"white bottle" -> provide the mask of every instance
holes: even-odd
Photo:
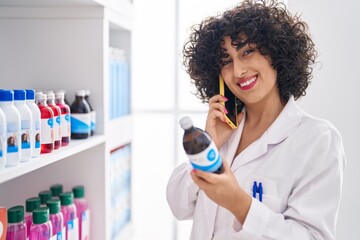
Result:
[[[6,135],[6,143],[7,155],[6,166],[15,166],[19,164],[21,157],[21,153],[20,149],[21,143],[20,133],[21,129],[21,121],[20,114],[14,105],[14,92],[11,90],[0,90],[0,107],[3,111],[6,117],[7,132]]]
[[[15,106],[18,110],[20,114],[21,120],[21,162],[26,162],[30,160],[32,156],[32,150],[31,145],[33,145],[33,140],[31,137],[31,131],[32,115],[31,111],[27,105],[26,102],[26,91],[24,90],[14,90],[14,104]]]
[[[30,110],[31,110],[32,116],[31,137],[32,141],[31,145],[32,151],[32,158],[37,157],[40,155],[41,147],[40,139],[41,131],[41,113],[38,106],[35,103],[35,91],[31,89],[27,89],[26,92],[26,103]]]
[[[6,144],[5,146],[6,140],[6,119],[4,113],[0,106],[0,171],[5,167],[6,161]]]

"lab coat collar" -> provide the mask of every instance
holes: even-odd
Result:
[[[287,138],[299,125],[302,117],[304,113],[296,104],[293,95],[287,103],[277,118],[272,124],[264,133],[261,137],[250,145],[239,154],[233,161],[241,136],[243,130],[244,124],[246,117],[246,113],[237,130],[232,134],[227,142],[224,146],[223,150],[227,153],[224,157],[231,166],[231,169],[234,171],[241,166],[251,161],[256,159],[267,152],[269,145],[275,145],[281,142]]]

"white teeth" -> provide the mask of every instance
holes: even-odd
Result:
[[[254,77],[249,80],[245,82],[241,83],[240,84],[241,87],[249,86],[251,83],[255,82],[256,78],[257,77]]]

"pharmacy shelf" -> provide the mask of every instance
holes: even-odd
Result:
[[[121,117],[117,119],[112,120],[111,119],[107,125],[106,133],[107,137],[106,140],[107,146],[110,151],[117,148],[127,144],[131,142],[132,138],[133,125],[132,124],[132,116],[130,115],[126,115],[128,116]]]
[[[82,140],[72,140],[68,146],[60,148],[51,153],[47,154],[42,154],[37,158],[33,159],[28,162],[22,162],[18,165],[13,167],[8,167],[0,171],[0,184],[28,173],[61,160],[78,153],[92,148],[105,142],[105,135],[95,135],[88,139]]]

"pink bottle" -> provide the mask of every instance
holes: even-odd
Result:
[[[64,220],[63,215],[61,211],[60,212],[61,207],[60,200],[58,199],[52,199],[47,201],[47,205],[49,208],[50,216],[50,220],[52,224],[52,236],[56,235],[56,238],[54,239],[65,239],[65,233],[63,236]]]
[[[72,188],[74,195],[74,201],[77,211],[77,217],[79,220],[79,240],[87,240],[91,237],[89,237],[90,233],[90,214],[87,201],[84,197],[85,197],[85,193],[84,186],[76,186]]]
[[[61,207],[61,211],[64,217],[64,225],[66,228],[66,240],[78,240],[79,231],[78,227],[78,223],[76,207],[74,203],[74,196],[72,192],[65,192],[60,194]]]
[[[49,208],[47,207],[42,207],[33,211],[33,223],[31,226],[29,236],[29,240],[49,240],[52,234],[52,226],[50,221],[49,220]]]
[[[26,240],[27,236],[26,225],[24,221],[24,207],[19,205],[9,208],[7,212],[8,216],[8,220],[7,231],[6,240]]]
[[[26,199],[25,206],[25,211],[26,209],[25,216],[25,221],[27,228],[27,235],[29,235],[30,228],[32,224],[33,220],[32,219],[32,212],[36,209],[40,207],[40,198],[38,197],[34,197]]]

